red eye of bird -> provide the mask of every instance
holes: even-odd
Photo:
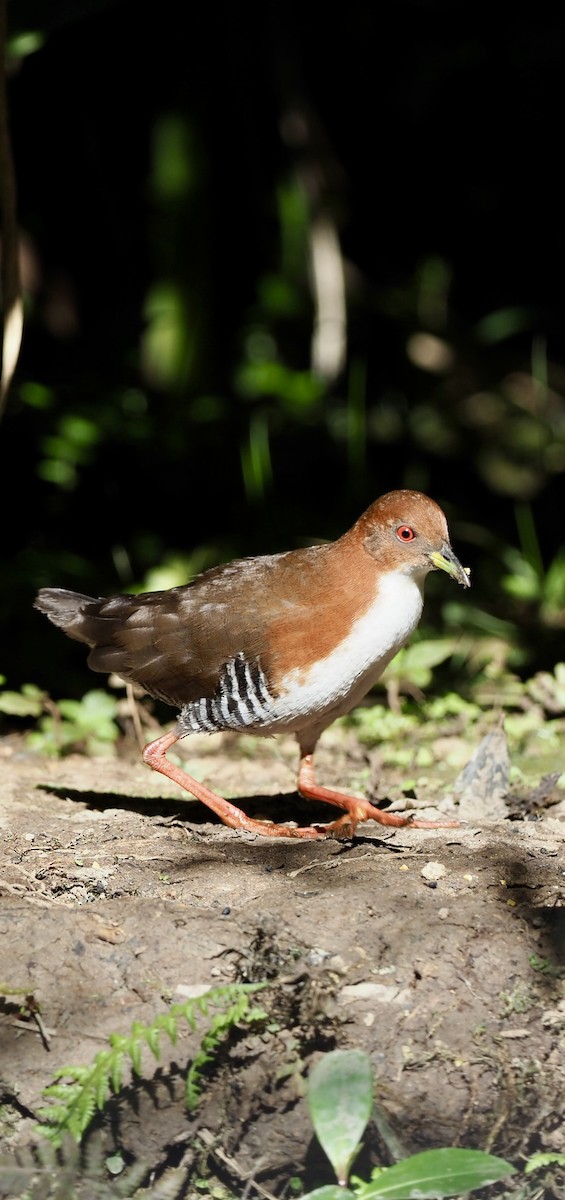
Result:
[[[415,539],[415,535],[414,530],[410,527],[406,525],[401,525],[396,531],[396,535],[398,539],[404,542],[409,542]]]

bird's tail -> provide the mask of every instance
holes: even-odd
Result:
[[[89,622],[84,619],[95,615],[97,606],[101,603],[98,599],[68,590],[57,588],[42,588],[38,593],[34,602],[34,607],[44,613],[53,624],[61,628],[68,636],[85,643],[93,646],[92,633],[88,628]]]

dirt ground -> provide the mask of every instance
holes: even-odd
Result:
[[[148,1022],[171,1003],[235,979],[270,979],[261,1001],[272,1017],[268,1028],[240,1031],[219,1058],[195,1116],[187,1116],[183,1101],[183,1073],[197,1042],[192,1033],[164,1052],[159,1067],[148,1053],[141,1081],[133,1081],[111,1104],[102,1127],[109,1151],[117,1142],[126,1158],[143,1157],[157,1172],[165,1164],[187,1164],[194,1182],[205,1176],[234,1194],[287,1195],[291,1176],[308,1188],[332,1181],[331,1169],[312,1137],[304,1096],[304,1077],[320,1052],[334,1047],[366,1049],[374,1066],[382,1120],[370,1125],[357,1170],[390,1160],[393,1134],[406,1154],[440,1144],[488,1148],[515,1161],[534,1149],[565,1152],[562,1100],[565,1084],[565,798],[546,809],[527,796],[512,810],[494,787],[491,814],[485,788],[473,821],[472,783],[466,794],[466,824],[457,829],[391,830],[372,823],[360,827],[354,842],[268,839],[226,829],[174,785],[151,773],[136,758],[91,760],[75,755],[56,761],[30,755],[19,738],[0,741],[1,789],[1,1075],[0,1140],[3,1152],[32,1143],[41,1093],[59,1066],[90,1062],[112,1031],[127,1033],[135,1020]],[[304,803],[294,793],[295,748],[292,741],[243,743],[230,736],[191,738],[184,751],[192,770],[223,794],[240,797],[249,814],[280,820],[331,820],[336,813]],[[317,756],[318,777],[324,782],[351,789],[367,756],[351,731],[328,731]],[[409,800],[428,817],[454,813],[451,793]],[[40,1024],[19,1012],[18,988],[32,995],[40,1008]],[[385,798],[395,782],[383,772],[377,792]]]

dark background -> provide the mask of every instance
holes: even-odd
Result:
[[[27,321],[21,358],[0,434],[3,562],[0,612],[4,632],[0,668],[12,688],[29,679],[59,696],[85,691],[84,656],[31,609],[36,587],[55,584],[97,594],[175,584],[220,559],[292,547],[340,534],[378,494],[398,486],[422,487],[446,507],[457,552],[473,569],[474,591],[464,598],[444,578],[429,580],[428,631],[459,628],[509,641],[524,672],[562,659],[565,618],[564,479],[565,466],[564,209],[561,165],[564,117],[565,21],[555,8],[422,2],[382,5],[354,0],[335,11],[318,4],[200,5],[117,3],[13,3],[10,7],[9,105],[19,200]],[[345,369],[322,381],[311,372],[311,340],[315,311],[308,252],[311,230],[322,214],[338,230],[349,306]],[[423,366],[409,339],[429,334],[448,359]],[[22,53],[23,32],[42,40],[35,53]]]

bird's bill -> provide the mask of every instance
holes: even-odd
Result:
[[[439,551],[430,552],[429,557],[434,567],[442,570],[452,577],[464,587],[470,587],[470,569],[463,567],[449,545],[445,542]]]

